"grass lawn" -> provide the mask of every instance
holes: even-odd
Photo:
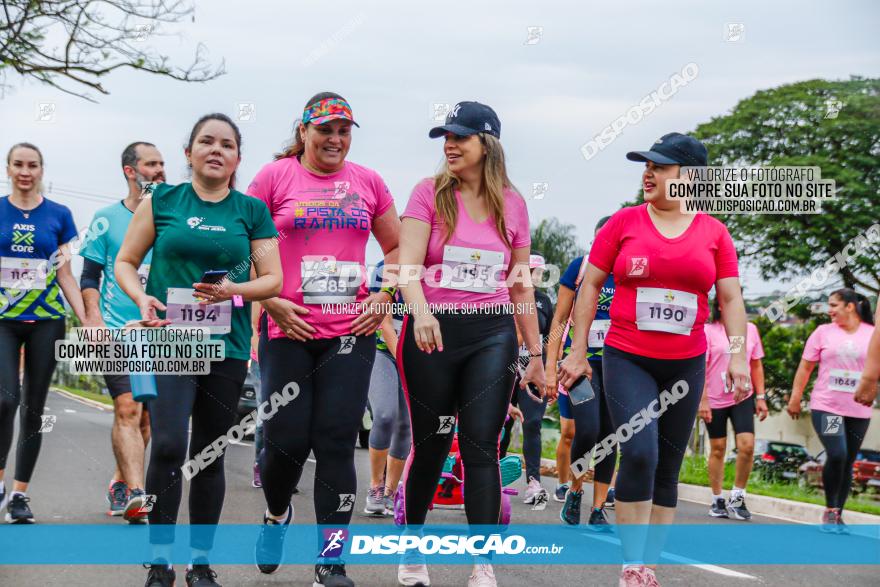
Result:
[[[109,395],[105,395],[101,394],[60,385],[52,386],[61,389],[75,395],[88,399],[96,401],[109,406],[114,405]]]

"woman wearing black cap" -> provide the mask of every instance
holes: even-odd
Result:
[[[619,586],[658,585],[654,571],[663,543],[663,525],[672,524],[675,512],[679,471],[698,408],[704,383],[706,341],[703,326],[709,313],[708,294],[714,284],[723,309],[722,320],[732,344],[727,379],[738,402],[751,388],[745,350],[746,318],[738,277],[737,257],[730,235],[724,225],[707,214],[683,214],[679,202],[667,198],[667,182],[679,179],[682,166],[707,166],[707,149],[695,138],[671,132],[657,141],[649,151],[629,152],[627,159],[646,162],[643,174],[644,204],[619,210],[597,234],[575,309],[573,350],[560,366],[559,381],[568,388],[582,375],[592,375],[587,358],[587,334],[596,311],[599,292],[609,273],[614,273],[616,290],[610,312],[612,324],[605,338],[603,365],[605,391],[621,452],[620,471],[616,487],[617,517],[625,560]],[[655,524],[647,535],[642,531],[648,524]]]
[[[475,102],[461,102],[449,113],[445,125],[431,130],[431,138],[445,137],[445,165],[435,178],[425,179],[415,187],[402,218],[400,261],[402,294],[412,313],[405,318],[396,354],[411,413],[413,447],[404,474],[405,524],[423,525],[455,432],[454,422],[458,416],[458,441],[467,480],[463,489],[468,524],[498,524],[502,497],[497,446],[513,389],[517,354],[516,322],[530,351],[521,386],[531,382],[543,390],[544,380],[540,338],[529,271],[530,232],[525,201],[510,183],[500,142],[500,123],[492,108]],[[401,585],[430,584],[425,564],[401,564],[397,577]],[[493,568],[485,560],[475,565],[468,587],[496,586]]]

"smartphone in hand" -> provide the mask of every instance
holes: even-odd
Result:
[[[228,270],[206,270],[200,280],[200,283],[212,284],[216,284],[221,282],[228,274]]]
[[[572,405],[578,405],[595,398],[595,394],[590,380],[584,374],[574,383],[568,391],[569,398]],[[557,366],[562,365],[560,360]]]

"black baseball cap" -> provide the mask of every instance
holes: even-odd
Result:
[[[640,162],[651,161],[661,165],[708,166],[708,151],[702,142],[690,136],[675,132],[664,135],[654,143],[648,151],[633,151],[626,154],[627,159]]]
[[[429,138],[438,138],[449,132],[461,136],[468,136],[482,132],[488,133],[495,137],[500,139],[500,122],[496,113],[491,107],[477,102],[465,101],[455,105],[447,115],[445,124],[431,129],[429,133]]]

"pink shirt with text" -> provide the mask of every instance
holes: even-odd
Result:
[[[719,278],[738,277],[737,255],[732,240],[725,226],[719,220],[699,212],[682,235],[671,239],[662,235],[653,224],[645,204],[638,206],[624,208],[615,213],[597,234],[588,258],[590,263],[603,271],[614,274],[616,290],[610,311],[611,325],[605,339],[605,344],[623,351],[652,358],[679,359],[695,357],[706,351],[706,339],[703,326],[708,316],[708,293]]]
[[[722,322],[714,322],[705,324],[704,330],[707,342],[706,369],[706,384],[710,408],[715,409],[725,408],[735,405],[733,392],[727,392],[722,377],[726,375],[730,361],[728,336]],[[746,357],[749,362],[763,358],[765,354],[757,327],[751,323],[747,323],[746,342]],[[751,397],[754,392],[750,391],[745,399]]]
[[[491,217],[480,223],[475,222],[468,214],[458,191],[455,192],[458,205],[457,225],[450,239],[445,242],[445,227],[435,208],[434,179],[427,178],[416,185],[402,216],[422,221],[432,226],[424,263],[425,272],[421,281],[428,304],[453,304],[457,307],[510,302],[509,289],[504,282],[511,259],[511,251],[503,241]],[[504,214],[507,236],[513,248],[527,247],[531,244],[527,206],[521,195],[511,189],[504,189]],[[444,275],[440,266],[446,264],[448,274]],[[491,273],[491,279],[483,279]]]
[[[317,330],[315,338],[330,338],[350,334],[352,321],[356,318],[355,304],[368,296],[365,261],[365,251],[374,220],[393,206],[393,198],[380,175],[371,169],[349,162],[339,171],[330,175],[317,175],[304,168],[295,156],[265,164],[248,187],[247,194],[265,201],[279,232],[279,249],[283,270],[283,285],[280,297],[310,309],[310,313],[300,317]],[[268,321],[268,338],[281,338],[285,335],[269,316]]]
[[[851,334],[835,323],[819,325],[808,338],[802,355],[805,360],[819,363],[818,374],[811,393],[810,409],[823,411],[838,415],[859,418],[871,418],[872,408],[854,402],[854,393],[864,367],[869,342],[874,329],[872,325],[862,322],[857,330]]]

